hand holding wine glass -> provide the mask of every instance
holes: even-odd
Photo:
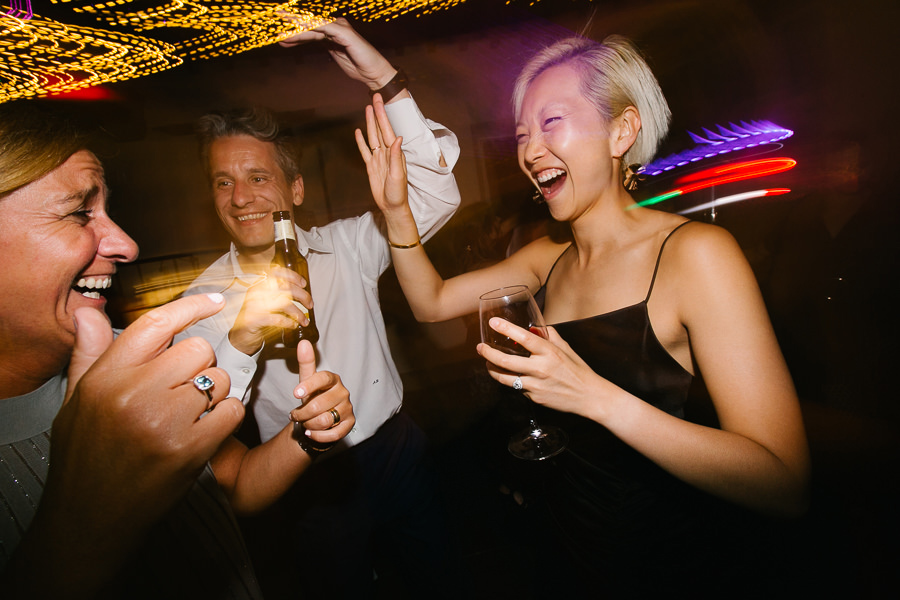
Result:
[[[482,342],[498,350],[518,356],[527,357],[532,353],[516,341],[493,329],[490,325],[491,318],[496,317],[502,318],[537,335],[546,338],[546,325],[542,315],[532,295],[527,286],[520,285],[497,289],[480,296],[480,306],[479,310]],[[565,449],[568,439],[564,431],[554,426],[542,427],[531,416],[527,429],[511,438],[508,448],[514,456],[529,460],[541,460],[554,456]],[[522,390],[524,386],[520,377],[516,377],[513,384],[513,389]]]

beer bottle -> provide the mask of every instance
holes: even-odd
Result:
[[[273,216],[275,235],[275,253],[273,259],[274,265],[294,270],[306,281],[305,290],[310,293],[310,282],[308,264],[298,249],[290,211],[274,211]],[[294,301],[295,305],[309,317],[309,324],[304,326],[298,324],[295,328],[285,329],[282,334],[282,341],[286,347],[296,347],[301,339],[306,339],[315,344],[319,338],[319,333],[316,326],[314,313],[312,309],[308,310],[298,302]]]

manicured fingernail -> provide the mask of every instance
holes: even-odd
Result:
[[[215,303],[223,303],[224,301],[224,296],[220,293],[210,293],[206,295],[209,296],[207,297]]]

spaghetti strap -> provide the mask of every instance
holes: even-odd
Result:
[[[687,224],[691,222],[689,219],[676,227],[666,236],[660,248],[653,274],[647,296],[644,301],[645,304],[649,301],[655,282],[661,260],[662,254],[666,244],[674,233]]]
[[[546,292],[546,286],[556,266],[561,258],[566,254],[573,244],[569,244],[557,258],[553,264],[539,290],[534,294],[534,298],[540,309],[543,311]]]
[[[541,286],[542,288],[546,286],[549,281],[550,277],[555,269],[559,261],[569,250],[574,244],[570,243],[557,258],[554,262],[545,280]]]

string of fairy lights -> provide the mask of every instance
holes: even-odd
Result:
[[[110,0],[98,2],[79,0],[42,0],[52,5],[69,9],[79,22],[95,22],[96,26],[64,23],[40,16],[40,7],[27,0],[9,0],[8,10],[0,12],[0,103],[19,98],[59,94],[146,75],[175,67],[186,61],[233,55],[276,42],[329,21],[336,12],[361,21],[390,20],[409,13],[423,15],[449,8],[466,0],[290,0],[282,3],[239,0],[173,0],[150,6],[146,0]],[[169,43],[155,36],[171,38],[161,30],[177,28],[184,39]],[[280,16],[287,13],[301,17],[289,19]]]

